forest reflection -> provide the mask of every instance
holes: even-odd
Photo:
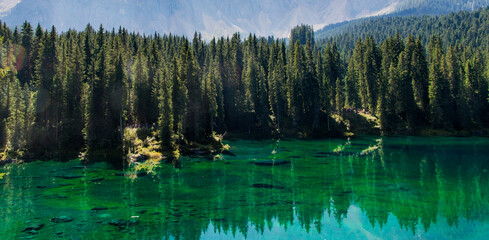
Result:
[[[372,154],[358,155],[359,151],[354,151],[355,144],[349,141],[344,144],[347,148],[343,154],[317,154],[293,161],[290,165],[266,168],[247,165],[233,164],[217,167],[206,167],[186,173],[182,171],[169,176],[162,174],[158,174],[159,211],[168,218],[159,218],[155,229],[166,229],[165,237],[180,236],[186,239],[197,238],[212,225],[218,232],[242,233],[245,237],[250,227],[261,233],[277,224],[286,229],[298,222],[303,230],[309,231],[313,227],[321,234],[322,221],[326,214],[335,218],[340,227],[346,217],[351,206],[357,206],[368,218],[371,225],[383,227],[388,221],[390,215],[395,216],[402,229],[414,232],[420,223],[426,233],[432,225],[444,217],[450,227],[456,228],[462,219],[470,221],[487,221],[489,206],[488,192],[487,157],[489,153],[487,148],[479,148],[470,144],[455,145],[434,143],[428,144],[418,143],[411,139],[374,139],[363,151],[373,149]],[[280,152],[280,147],[275,146],[275,152]],[[352,146],[352,151],[348,151],[348,146]],[[282,156],[287,155],[287,147]],[[232,169],[238,165],[240,169]]]
[[[185,158],[180,169],[164,165],[148,176],[139,178],[115,177],[110,169],[85,169],[78,171],[84,176],[79,180],[71,180],[72,187],[61,187],[44,190],[43,195],[56,194],[68,195],[68,201],[38,197],[36,185],[45,180],[27,179],[22,180],[13,176],[32,176],[36,171],[40,174],[53,174],[45,169],[54,166],[44,163],[33,163],[11,168],[11,172],[3,178],[2,215],[6,220],[6,226],[13,226],[20,213],[26,218],[50,216],[51,212],[68,213],[75,219],[74,223],[83,225],[72,225],[73,231],[82,231],[85,237],[111,238],[115,236],[122,237],[178,239],[197,239],[209,231],[232,236],[240,235],[246,237],[252,229],[260,235],[278,225],[285,230],[298,226],[307,233],[313,229],[320,234],[326,226],[325,218],[334,218],[338,228],[342,227],[353,207],[358,208],[367,218],[370,226],[382,229],[394,216],[403,232],[427,231],[439,221],[444,221],[455,230],[461,221],[476,222],[487,222],[489,214],[488,170],[489,142],[484,139],[449,140],[416,138],[360,138],[347,141],[283,141],[279,143],[244,141],[231,142],[238,157],[227,157],[214,161],[197,158]],[[100,205],[107,206],[112,218],[128,219],[136,215],[139,223],[118,229],[105,224],[112,219],[103,219],[89,210]],[[249,163],[255,159],[290,159],[290,164],[275,166],[257,166]],[[54,176],[48,178],[46,185],[53,184],[60,186],[64,183]],[[90,179],[103,176],[105,181],[95,185]],[[20,198],[13,206],[6,203]],[[18,215],[9,217],[9,212]]]

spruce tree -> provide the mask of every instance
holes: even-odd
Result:
[[[200,75],[200,69],[196,58],[190,48],[188,41],[184,41],[182,46],[178,63],[178,78],[179,82],[184,83],[188,92],[187,99],[187,111],[185,111],[185,137],[194,141],[198,141],[202,135],[200,126],[202,95],[202,87]]]
[[[146,59],[143,55],[142,49],[140,48],[137,53],[134,63],[132,66],[132,76],[134,103],[135,122],[143,126],[148,126],[150,118],[151,106],[152,98],[151,89],[148,72],[148,67]]]
[[[97,48],[95,54],[95,65],[93,78],[88,77],[90,86],[88,100],[87,113],[86,140],[87,148],[89,155],[97,152],[97,150],[101,150],[107,148],[110,144],[107,138],[107,132],[110,129],[106,129],[106,92],[107,74],[106,70],[107,65],[106,56],[106,44],[104,30],[101,25],[96,35]]]
[[[425,50],[421,42],[420,38],[418,38],[415,43],[415,46],[413,52],[412,61],[411,65],[413,70],[412,75],[412,81],[415,101],[422,114],[426,117],[429,112],[429,98],[428,94],[429,84],[429,75],[428,64],[426,60],[426,55]]]
[[[78,42],[73,42],[69,62],[67,63],[64,84],[64,88],[62,112],[62,122],[61,129],[60,146],[67,150],[80,150],[83,146],[84,142],[83,135],[83,112],[82,105],[83,83],[84,75],[82,51],[81,47]]]
[[[430,46],[431,55],[429,79],[430,79],[429,94],[432,125],[436,128],[444,128],[446,129],[452,127],[452,123],[451,118],[453,114],[450,110],[452,101],[450,94],[449,84],[444,71],[444,56],[441,41],[439,37],[433,37]]]
[[[272,112],[276,119],[278,132],[280,129],[280,123],[281,119],[285,113],[286,98],[285,89],[285,82],[287,78],[286,74],[285,57],[279,46],[277,46],[277,55],[275,59],[271,54],[269,63],[275,62],[269,69],[268,85],[269,93],[269,100],[270,108]]]
[[[161,67],[156,73],[157,80],[159,84],[159,93],[158,97],[159,107],[159,136],[162,143],[162,147],[170,150],[173,146],[172,138],[174,130],[173,123],[173,113],[174,115],[172,96],[173,98],[172,90],[172,86],[173,82],[168,68],[162,69]]]
[[[289,76],[287,86],[287,99],[288,103],[289,115],[291,118],[294,126],[298,124],[300,120],[304,110],[304,106],[303,85],[303,80],[305,77],[306,66],[305,65],[305,58],[303,48],[298,41],[294,45],[293,50],[294,52],[292,61],[289,65]]]
[[[21,43],[22,48],[23,46],[23,54],[24,58],[22,63],[16,63],[21,66],[17,68],[21,70],[18,71],[18,77],[21,84],[25,83],[30,84],[32,80],[33,69],[34,63],[32,56],[33,34],[33,30],[31,25],[26,20],[22,26],[21,34],[22,36]]]
[[[356,109],[360,107],[360,102],[358,94],[359,90],[358,89],[358,84],[359,80],[356,68],[355,67],[355,59],[352,57],[349,62],[346,76],[345,81],[345,108],[352,109]]]

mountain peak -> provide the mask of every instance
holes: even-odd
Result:
[[[230,35],[235,32],[252,33],[263,36],[272,35],[279,37],[287,37],[290,29],[298,24],[305,23],[318,26],[365,16],[379,12],[397,2],[396,0],[347,0],[284,0],[280,1],[272,0],[216,0],[165,0],[161,1],[153,0],[85,0],[81,1],[61,0],[1,0],[2,21],[7,22],[10,26],[22,24],[25,20],[45,26],[55,25],[61,32],[70,28],[83,29],[88,22],[95,26],[102,24],[108,29],[117,28],[121,25],[131,31],[151,34],[155,32],[181,34],[191,36],[195,31],[201,32],[204,37],[208,38],[212,36]]]

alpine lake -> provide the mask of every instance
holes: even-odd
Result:
[[[359,136],[349,139],[311,140],[226,140],[231,147],[227,154],[214,157],[182,157],[178,169],[171,164],[162,164],[152,167],[147,175],[129,169],[122,172],[105,163],[82,165],[78,159],[66,162],[40,161],[22,164],[10,164],[0,168],[0,239],[268,239],[489,239],[489,138],[411,137],[384,137]]]

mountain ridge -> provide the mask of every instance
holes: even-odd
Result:
[[[204,38],[209,38],[213,36],[229,36],[235,32],[252,33],[263,36],[273,35],[277,37],[287,37],[291,28],[302,23],[310,24],[318,28],[331,23],[360,18],[381,12],[400,1],[398,0],[363,1],[359,0],[322,0],[286,0],[282,1],[266,0],[259,1],[221,0],[214,1],[210,0],[165,0],[161,1],[153,0],[82,0],[78,1],[62,0],[21,0],[18,4],[2,13],[1,20],[11,26],[20,25],[26,20],[34,24],[39,23],[46,27],[53,25],[60,31],[65,31],[71,28],[81,30],[89,23],[95,26],[103,24],[106,29],[117,28],[121,25],[131,31],[149,34],[156,32],[191,36],[195,32],[201,32]]]

